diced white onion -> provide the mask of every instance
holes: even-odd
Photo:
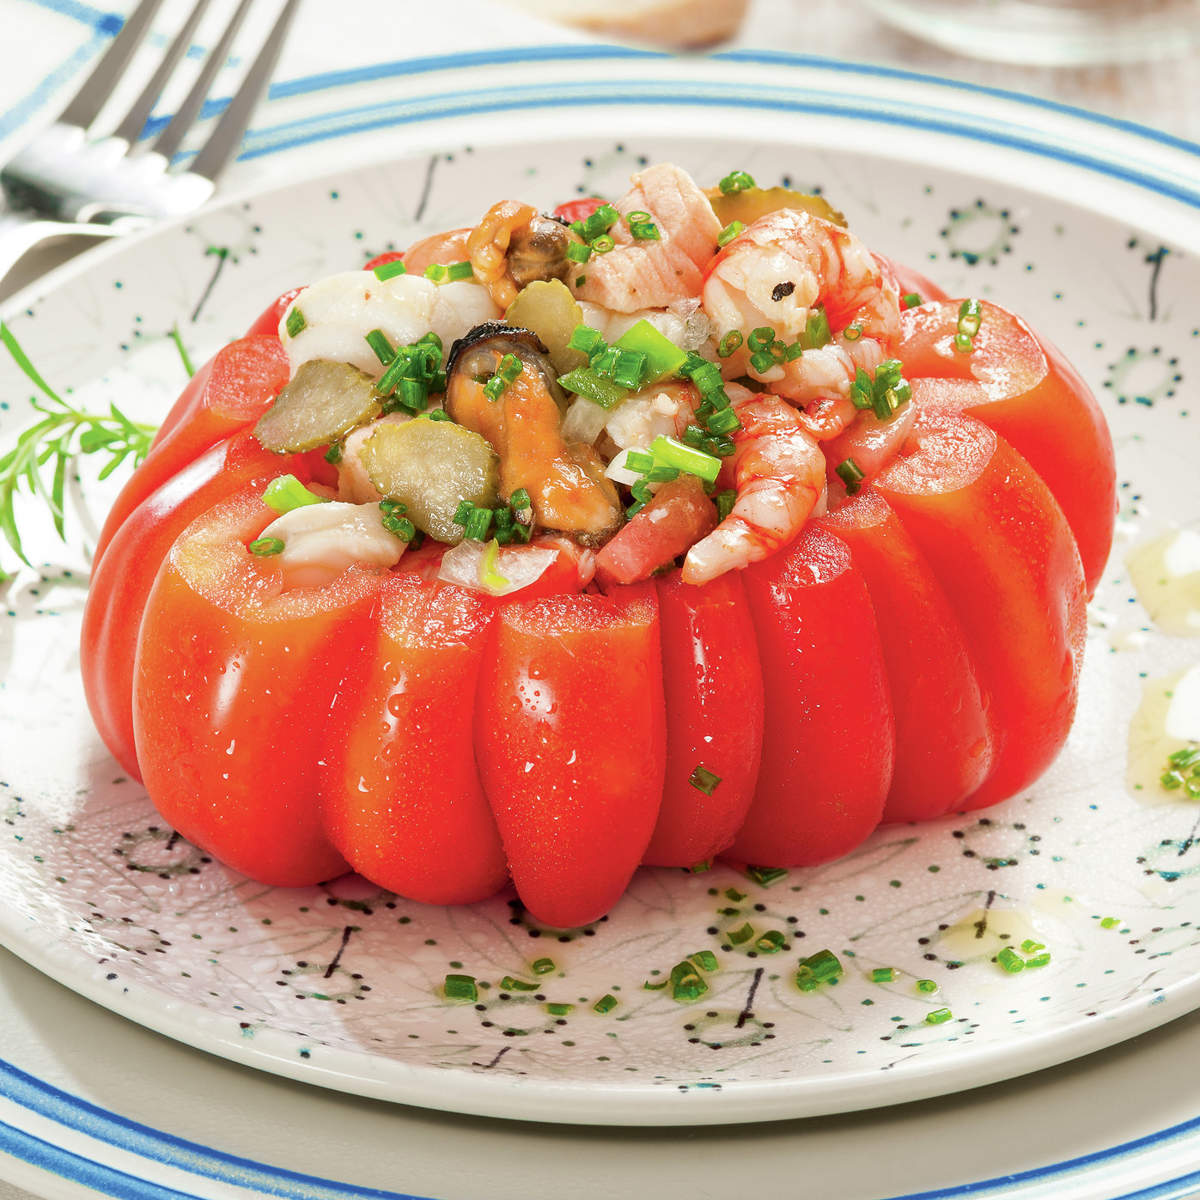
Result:
[[[306,505],[283,514],[265,528],[260,536],[279,538],[285,547],[278,557],[286,587],[317,587],[327,585],[353,563],[390,568],[399,561],[407,545],[384,527],[379,504],[354,504],[336,502]]]
[[[600,406],[582,396],[577,396],[572,403],[567,412],[562,425],[562,436],[566,442],[578,442],[590,445],[600,436],[611,413]]]
[[[444,552],[438,572],[438,579],[471,590],[497,596],[511,594],[534,583],[554,561],[558,553],[554,550],[538,546],[500,547],[493,570],[507,581],[503,586],[490,586],[483,581],[482,572],[486,543],[470,540],[466,540]]]
[[[632,447],[622,450],[611,460],[605,470],[605,475],[616,482],[627,485],[632,485],[642,478],[642,473],[631,470],[626,465],[628,455],[632,452],[650,453],[646,447]]]

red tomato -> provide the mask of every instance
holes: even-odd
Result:
[[[289,379],[289,368],[286,354],[276,337],[258,335],[238,340],[221,349],[191,380],[165,422],[169,430],[156,444],[119,493],[100,533],[94,559],[99,562],[117,529],[148,495],[218,442],[256,422]]]
[[[937,817],[954,810],[982,784],[991,766],[992,749],[983,696],[961,626],[945,594],[913,540],[880,495],[868,490],[819,524],[845,542],[865,580],[874,607],[896,722],[895,768],[882,819],[889,821],[909,821]]]
[[[427,583],[412,573],[393,574],[383,582],[377,635],[359,663],[354,684],[336,695],[332,712],[335,727],[349,731],[327,760],[325,817],[329,836],[353,869],[396,893],[429,904],[467,903],[493,895],[508,879],[505,855],[471,752],[474,710],[463,698],[473,696],[495,609],[483,599],[453,586]]]
[[[758,865],[801,866],[825,862],[857,846],[879,823],[892,776],[895,726],[876,624],[866,586],[845,544],[825,532],[810,527],[787,549],[745,570],[746,586],[757,634],[765,697],[764,738],[755,798],[728,855]]]
[[[284,292],[259,315],[246,332],[246,336],[264,335],[279,338],[279,326],[284,314],[305,286],[292,287]]]
[[[665,739],[658,609],[652,586],[643,583],[602,596],[584,594],[511,602],[500,609],[481,675],[476,706],[476,753],[484,786],[501,833],[518,893],[531,914],[551,926],[572,927],[598,919],[618,900],[642,858],[654,828],[663,788]]]
[[[668,565],[716,526],[716,513],[713,504],[704,491],[702,482],[696,476],[682,475],[679,479],[664,484],[645,507],[600,550],[596,559],[597,577],[602,584],[628,584],[646,579],[659,568]]]
[[[1022,319],[987,301],[981,301],[982,319],[969,354],[955,348],[960,301],[924,305],[904,313],[899,355],[914,386],[914,405],[969,413],[1004,437],[1038,472],[1056,498],[1074,534],[1082,558],[1089,596],[1102,574],[1111,545],[1117,505],[1113,448],[1109,429],[1090,390],[1057,349],[1036,335]],[[955,385],[924,378],[961,381]]]
[[[652,865],[689,867],[711,859],[731,845],[752,800],[759,767],[763,726],[763,686],[754,630],[740,573],[729,573],[699,587],[683,584],[677,571],[657,579],[660,612],[667,730],[665,774],[660,812],[642,862]],[[704,776],[692,782],[699,767],[719,780],[706,795]]]
[[[907,265],[877,254],[876,259],[880,261],[891,274],[898,287],[901,297],[915,295],[920,297],[919,304],[948,299],[947,294],[936,284],[926,276]]]
[[[917,421],[909,453],[879,475],[876,483],[933,569],[961,623],[985,693],[995,753],[991,774],[968,801],[968,807],[980,807],[1011,795],[1036,779],[1057,753],[1068,733],[1074,712],[1085,633],[1085,590],[1078,550],[1054,497],[1025,460],[993,431],[972,418],[927,414]]]
[[[346,864],[327,839],[321,813],[322,784],[320,760],[345,739],[331,712],[334,698],[347,685],[371,638],[370,612],[379,588],[376,575],[353,567],[327,587],[281,590],[278,564],[251,556],[245,546],[276,516],[251,488],[209,510],[181,535],[162,566],[149,597],[139,637],[134,684],[134,730],[143,781],[163,816],[183,835],[262,883],[280,886],[308,885],[346,872]]]

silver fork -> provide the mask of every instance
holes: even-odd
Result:
[[[171,169],[171,160],[199,115],[214,78],[226,58],[253,0],[241,0],[178,111],[148,150],[138,150],[135,144],[160,94],[187,48],[211,0],[197,0],[188,18],[132,107],[111,133],[102,135],[92,126],[151,26],[162,0],[141,0],[83,86],[55,122],[0,170],[0,186],[11,207],[0,213],[0,284],[29,249],[74,234],[95,239],[116,236],[198,208],[212,196],[217,177],[238,149],[252,112],[273,71],[299,0],[286,0],[273,27],[208,140],[186,169]]]

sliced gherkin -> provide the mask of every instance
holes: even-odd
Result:
[[[847,223],[845,216],[833,207],[821,196],[803,193],[784,187],[759,188],[752,187],[726,194],[718,188],[707,189],[706,193],[716,216],[724,227],[735,220],[747,225],[772,212],[781,209],[801,210],[844,227]]]
[[[310,360],[302,364],[255,427],[255,436],[266,449],[279,453],[304,452],[339,440],[355,428],[372,420],[380,414],[381,406],[370,376],[350,364],[321,360]]]
[[[587,364],[587,355],[569,346],[570,339],[577,326],[583,322],[583,312],[571,292],[560,279],[530,283],[521,290],[506,311],[505,320],[508,324],[530,330],[537,335],[545,346],[556,372],[560,375]]]
[[[384,424],[364,442],[359,454],[370,481],[383,497],[402,502],[406,507],[405,515],[420,529],[439,541],[453,545],[462,540],[464,529],[452,519],[463,500],[479,507],[495,507],[498,503],[498,456],[484,437],[453,422],[418,418],[402,424]]]

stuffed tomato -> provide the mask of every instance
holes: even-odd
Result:
[[[1090,391],[1057,351],[997,304],[947,299],[924,280],[870,252],[826,203],[733,174],[706,193],[676,166],[647,168],[617,202],[579,201],[549,217],[516,200],[496,203],[474,228],[452,231],[285,295],[193,379],[106,524],[83,629],[84,685],[101,737],[176,830],[232,867],[267,884],[303,886],[353,869],[390,891],[431,904],[473,903],[511,884],[535,918],[561,928],[593,921],[614,906],[639,865],[694,867],[720,856],[761,866],[810,866],[849,852],[882,822],[919,820],[999,802],[1035,781],[1065,741],[1074,714],[1087,599],[1111,543],[1115,483],[1111,441]]]

